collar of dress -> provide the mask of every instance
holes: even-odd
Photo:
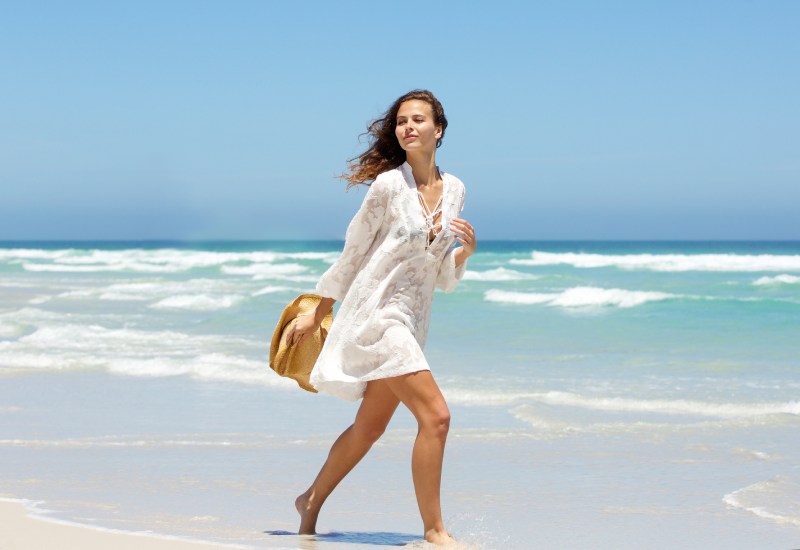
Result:
[[[412,169],[409,163],[406,161],[399,167],[406,183],[408,188],[417,191],[416,182],[414,178]],[[442,192],[442,197],[445,197],[448,187],[446,174],[437,164],[436,168],[442,178],[443,183]]]

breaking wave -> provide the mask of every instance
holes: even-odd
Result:
[[[786,274],[782,274],[773,277],[765,276],[758,279],[753,282],[754,285],[761,286],[768,286],[786,284],[800,284],[800,276],[795,276]]]
[[[24,249],[0,249],[0,260],[11,265],[18,265],[29,272],[67,272],[82,273],[105,272],[168,273],[178,273],[197,268],[208,268],[219,267],[222,272],[233,274],[248,274],[260,276],[295,274],[304,272],[308,268],[296,263],[282,263],[287,260],[320,261],[331,264],[340,256],[340,252],[280,252],[264,251],[242,252],[224,252],[171,249],[84,250],[74,249],[50,250]]]
[[[157,309],[178,309],[200,311],[211,311],[229,308],[243,301],[245,297],[233,294],[218,296],[211,296],[201,294],[197,295],[178,295],[169,297],[148,306]]]
[[[578,268],[594,268],[613,267],[629,270],[646,270],[670,272],[699,271],[728,272],[791,271],[800,271],[800,255],[771,255],[719,254],[638,254],[620,255],[581,253],[556,253],[533,251],[530,259],[511,258],[508,263],[515,265],[542,266],[566,264]]]
[[[723,502],[729,506],[744,510],[762,518],[779,523],[792,525],[800,527],[800,501],[796,498],[800,491],[800,482],[784,476],[777,477],[748,486],[723,496]]]
[[[534,293],[505,291],[497,289],[487,290],[484,295],[485,301],[520,304],[544,304],[550,306],[568,308],[611,307],[630,308],[650,302],[679,298],[681,296],[667,293],[647,291],[634,291],[619,289],[606,289],[594,287],[575,287],[556,293]]]
[[[500,267],[483,271],[473,271],[469,270],[464,273],[463,280],[486,281],[506,281],[531,280],[540,278],[538,276]]]

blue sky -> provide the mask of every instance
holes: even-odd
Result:
[[[401,93],[417,87],[432,89],[443,103],[451,125],[436,159],[442,168],[459,176],[467,185],[466,217],[482,239],[799,239],[800,169],[800,2],[402,2],[191,2],[2,2],[0,25],[0,239],[226,239],[341,238],[364,193],[349,191],[335,177],[363,147],[357,136]]]

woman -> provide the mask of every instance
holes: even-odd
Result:
[[[452,540],[443,523],[440,505],[441,468],[451,414],[422,352],[427,334],[434,288],[452,291],[465,272],[467,258],[476,250],[474,228],[465,220],[457,217],[464,207],[464,184],[456,177],[440,171],[434,160],[448,124],[441,104],[428,90],[414,90],[397,99],[383,117],[370,124],[371,146],[350,165],[349,186],[371,182],[361,207],[349,225],[341,258],[320,278],[315,291],[323,297],[314,314],[301,317],[288,337],[290,343],[298,343],[316,330],[337,299],[343,301],[309,380],[318,389],[352,400],[364,397],[353,424],[335,441],[324,465],[309,489],[297,498],[296,507],[301,517],[300,534],[314,534],[320,508],[336,486],[379,439],[401,401],[414,414],[419,427],[412,455],[412,474],[426,541],[443,546]]]

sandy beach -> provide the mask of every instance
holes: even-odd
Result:
[[[47,550],[51,549],[68,550],[197,550],[213,548],[248,548],[241,546],[185,540],[158,534],[141,532],[133,533],[116,530],[95,528],[52,519],[42,516],[32,503],[14,499],[0,499],[0,544],[0,550]]]

